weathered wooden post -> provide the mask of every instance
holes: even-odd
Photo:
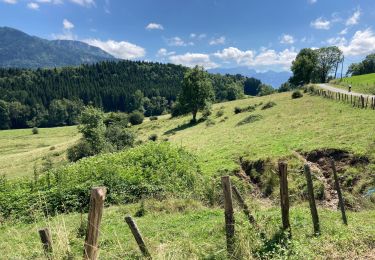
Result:
[[[232,192],[230,178],[229,176],[222,176],[221,178],[223,190],[224,198],[225,220],[226,234],[227,246],[227,250],[229,257],[232,257],[234,252],[235,247],[234,249],[235,222],[233,208],[232,196]]]
[[[238,189],[233,184],[232,189],[234,194],[238,201],[240,206],[243,210],[244,213],[248,219],[250,223],[251,224],[256,226],[255,218],[254,218],[250,212],[249,208],[245,201],[241,195]]]
[[[52,247],[52,238],[50,230],[47,228],[43,228],[38,231],[43,247],[44,252],[48,259],[51,259]]]
[[[132,218],[131,216],[127,216],[126,215],[125,220],[129,227],[138,245],[140,250],[145,257],[151,259],[151,256],[146,246],[142,236],[136,224]]]
[[[309,200],[310,209],[312,217],[313,225],[315,234],[319,234],[320,233],[320,229],[318,213],[317,210],[314,196],[313,185],[311,174],[311,170],[309,165],[307,164],[304,165],[304,170],[307,183],[308,194]]]
[[[343,198],[339,182],[336,169],[335,163],[332,157],[331,159],[331,165],[334,177],[335,186],[337,193],[339,201],[339,206],[341,211],[342,219],[344,224],[347,225],[347,219],[345,211],[345,207]]]
[[[91,190],[90,203],[89,207],[88,220],[88,224],[86,236],[84,246],[84,254],[83,258],[89,260],[96,260],[98,256],[99,232],[103,211],[104,206],[104,202],[106,194],[106,187],[96,187]]]
[[[280,200],[281,206],[282,220],[282,224],[283,230],[288,230],[291,235],[291,231],[289,219],[289,200],[288,191],[287,170],[287,163],[285,162],[279,161],[278,166],[279,170],[280,188]]]

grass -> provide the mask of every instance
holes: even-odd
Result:
[[[53,164],[59,164],[66,161],[65,154],[66,149],[76,141],[79,137],[77,127],[71,126],[72,127],[43,128],[39,129],[39,134],[32,134],[32,129],[4,130],[0,131],[0,175],[5,174],[8,178],[12,178],[32,175],[34,169],[34,165],[41,167],[46,158],[50,157]]]
[[[314,96],[306,95],[299,99],[291,99],[291,93],[283,93],[269,96],[233,101],[214,105],[211,119],[216,123],[209,126],[203,123],[193,125],[189,125],[190,116],[172,119],[168,116],[163,116],[157,121],[147,122],[137,127],[139,137],[146,141],[150,134],[157,134],[160,140],[167,138],[172,143],[185,147],[199,156],[203,172],[211,174],[224,170],[232,170],[238,168],[238,158],[243,157],[252,160],[271,158],[277,158],[291,155],[295,150],[306,151],[322,148],[341,148],[357,154],[366,154],[370,156],[374,154],[375,111],[356,109],[348,105]],[[261,102],[266,103],[270,101],[278,104],[270,109],[262,110],[260,105],[254,112],[234,113],[234,108],[255,105]],[[259,120],[239,126],[236,125],[252,116],[256,115]],[[224,115],[218,118],[214,115],[220,110],[224,111]]]
[[[235,211],[236,225],[237,259],[247,259],[261,257],[268,259],[272,258],[305,259],[323,259],[329,256],[335,259],[349,258],[370,259],[375,256],[374,248],[375,242],[375,211],[364,211],[357,213],[348,212],[349,225],[345,226],[341,223],[340,212],[319,208],[321,224],[321,235],[316,237],[312,235],[312,227],[311,218],[307,204],[292,207],[290,214],[293,238],[286,247],[278,239],[281,223],[279,207],[258,201],[249,201],[259,226],[266,236],[263,241],[249,224],[238,207]],[[226,248],[223,209],[215,207],[208,208],[195,201],[170,199],[163,202],[153,200],[145,202],[146,214],[142,217],[134,218],[154,259],[226,259]],[[37,230],[43,227],[49,227],[52,233],[54,252],[54,259],[61,259],[65,256],[70,255],[75,259],[81,258],[84,239],[84,235],[78,231],[81,224],[81,214],[69,214],[47,219],[42,219],[32,224],[13,223],[12,225],[4,225],[0,227],[0,250],[4,259],[43,259],[43,253]],[[134,215],[139,208],[140,204],[131,204],[106,208],[103,217],[100,235],[100,259],[140,259],[139,250],[124,220],[126,214]],[[84,214],[82,219],[86,220],[88,215]]]
[[[348,90],[349,85],[352,85],[352,91],[355,92],[367,94],[374,94],[375,96],[375,73],[371,73],[373,74],[368,74],[344,78],[341,80],[337,79],[330,82],[330,83],[334,84],[338,87],[343,89]]]

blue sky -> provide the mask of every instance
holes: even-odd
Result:
[[[0,0],[0,26],[7,26],[19,29],[29,34],[49,39],[70,39],[83,41],[101,48],[119,58],[167,62],[191,66],[198,64],[210,68],[221,68],[243,66],[260,71],[273,70],[278,71],[289,70],[291,62],[301,48],[308,47],[314,48],[329,45],[337,45],[343,50],[348,64],[361,59],[366,55],[375,51],[375,0],[264,0],[260,1],[242,0],[158,0],[24,0]]]

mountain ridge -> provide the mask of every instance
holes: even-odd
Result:
[[[61,67],[68,66],[77,66],[83,64],[89,64],[107,60],[118,60],[108,53],[101,49],[79,41],[65,40],[48,40],[27,34],[17,29],[9,27],[0,27],[0,67],[31,68],[29,69]]]

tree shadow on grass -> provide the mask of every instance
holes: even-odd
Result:
[[[163,133],[163,135],[174,135],[176,132],[184,130],[188,128],[193,127],[205,121],[205,119],[201,118],[195,122],[193,122],[191,121],[182,125],[179,125],[176,127],[166,131],[166,132]]]
[[[268,239],[266,237],[262,237],[263,243],[263,244],[258,250],[254,252],[256,257],[262,259],[267,259],[275,255],[280,255],[287,256],[291,254],[291,250],[292,250],[290,243],[290,233],[282,230],[280,230],[274,234],[272,238]]]

